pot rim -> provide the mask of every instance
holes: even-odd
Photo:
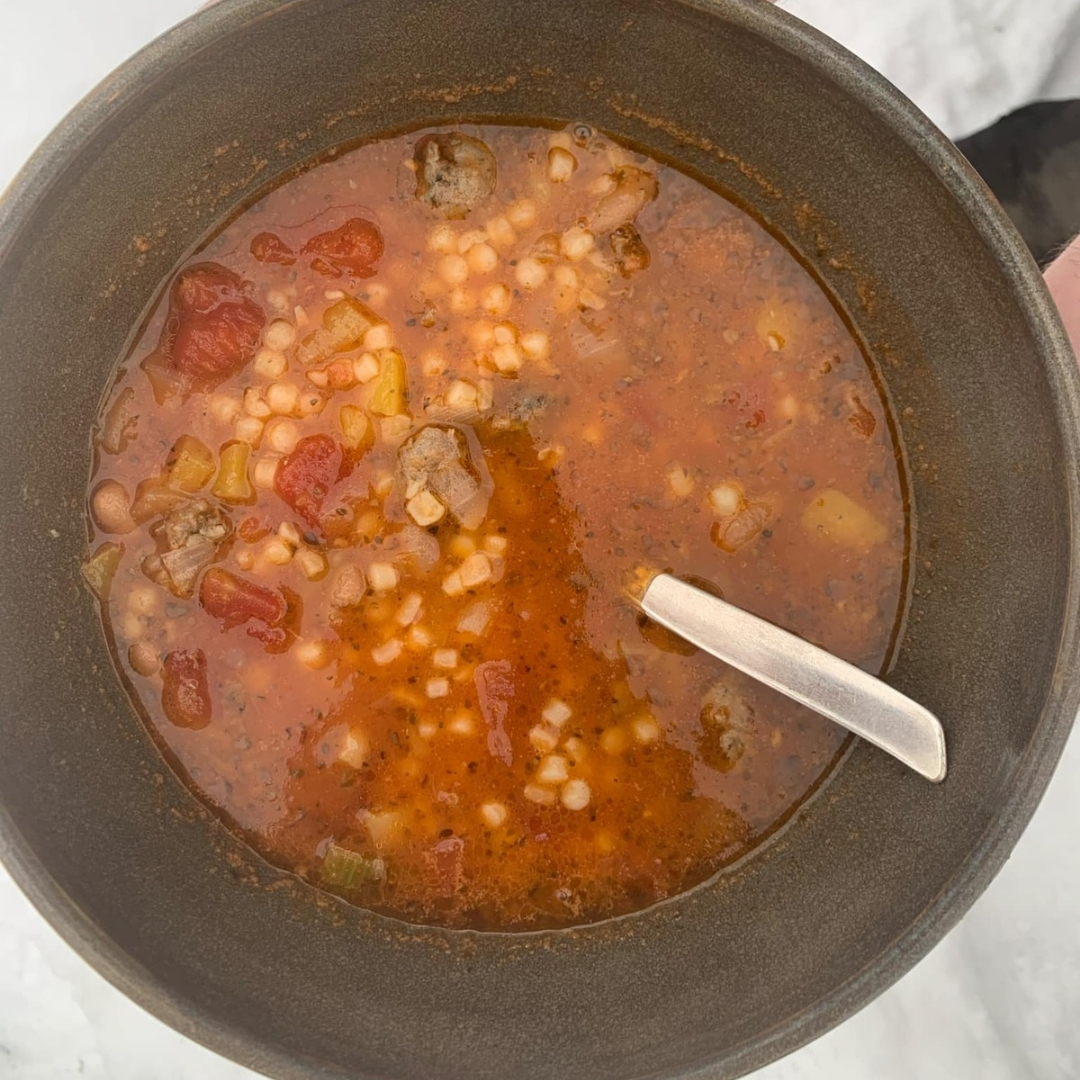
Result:
[[[680,6],[701,10],[756,34],[817,69],[897,135],[935,175],[955,199],[1013,287],[1045,365],[1064,450],[1070,538],[1067,593],[1051,693],[1035,733],[989,826],[947,885],[887,953],[796,1016],[743,1044],[720,1064],[708,1064],[683,1074],[684,1080],[747,1073],[793,1051],[847,1019],[906,973],[957,923],[1000,870],[1038,806],[1060,758],[1080,703],[1080,610],[1080,371],[1062,323],[1036,266],[1005,213],[954,145],[895,87],[857,57],[806,23],[762,0],[674,0]],[[198,1043],[230,1059],[283,1080],[310,1080],[314,1076],[345,1076],[339,1070],[302,1063],[282,1049],[270,1047],[176,994],[109,938],[50,876],[0,803],[0,862],[58,935],[109,982],[147,1012]],[[148,90],[159,77],[221,39],[306,0],[231,0],[201,9],[141,49],[90,91],[48,135],[0,196],[0,264],[47,194],[80,152],[118,112]]]

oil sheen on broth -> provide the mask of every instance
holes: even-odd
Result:
[[[731,601],[874,671],[881,666],[897,616],[906,536],[900,482],[883,406],[859,350],[825,296],[780,243],[713,190],[588,130],[479,127],[376,141],[308,169],[243,213],[173,277],[108,395],[97,431],[90,504],[94,535],[84,573],[100,599],[118,662],[160,744],[198,793],[267,859],[355,903],[411,921],[492,929],[554,928],[633,911],[689,888],[752,847],[805,797],[838,753],[839,730],[643,622],[626,591],[660,568],[710,581]]]

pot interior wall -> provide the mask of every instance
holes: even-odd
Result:
[[[860,104],[848,94],[858,75],[825,76],[813,40],[774,28],[783,17],[730,1],[708,11],[668,2],[312,0],[223,4],[118,78],[111,112],[99,102],[57,148],[71,159],[61,172],[39,158],[40,177],[18,195],[0,263],[0,428],[5,432],[3,614],[0,648],[0,794],[9,852],[45,903],[67,908],[49,878],[95,931],[65,927],[148,1007],[225,1052],[284,1076],[608,1078],[683,1075],[714,1062],[708,1076],[736,1075],[839,1020],[935,940],[996,868],[1004,849],[976,869],[983,843],[1027,820],[1065,732],[1062,688],[1054,683],[1071,563],[1067,455],[1051,345],[1021,301],[1028,286],[991,249],[987,212],[974,193],[957,202],[934,167],[884,119],[870,83]],[[264,865],[218,826],[165,767],[119,689],[92,603],[79,584],[90,426],[111,368],[169,269],[267,180],[344,141],[458,117],[586,122],[694,169],[750,204],[821,276],[871,347],[901,427],[918,518],[913,600],[893,679],[944,718],[951,777],[937,788],[859,745],[824,793],[766,851],[679,901],[603,926],[516,939],[407,930],[324,897]]]

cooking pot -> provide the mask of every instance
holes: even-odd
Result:
[[[192,1038],[274,1077],[508,1080],[736,1077],[839,1023],[903,973],[951,927],[1000,868],[1047,785],[1078,705],[1077,488],[1080,375],[1037,270],[999,208],[951,145],[899,94],[839,47],[768,4],[733,0],[232,0],[204,11],[143,51],[89,96],[39,150],[0,204],[0,426],[5,442],[0,679],[0,853],[17,880],[60,933],[130,997]],[[864,344],[898,424],[913,522],[907,619],[898,631],[891,681],[944,719],[950,776],[935,788],[881,753],[855,741],[818,794],[764,847],[691,892],[633,916],[568,931],[503,936],[412,927],[353,908],[266,864],[225,829],[168,768],[122,690],[91,598],[80,584],[91,426],[109,376],[173,266],[268,184],[342,143],[417,126],[480,119],[587,123],[693,172],[757,214],[819,278]]]

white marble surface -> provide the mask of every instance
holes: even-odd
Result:
[[[1073,738],[1048,795],[1005,870],[955,931],[907,977],[847,1023],[810,1046],[756,1074],[755,1080],[1066,1080],[1080,1077],[1080,871],[1076,824],[1080,818],[1080,738]],[[886,72],[956,137],[1035,96],[1080,94],[1080,0],[784,0],[785,6],[814,20]],[[253,1075],[189,1042],[134,1006],[98,976],[55,935],[0,869],[0,1080],[240,1080]],[[68,107],[125,56],[188,12],[194,0],[0,0],[0,188]]]

